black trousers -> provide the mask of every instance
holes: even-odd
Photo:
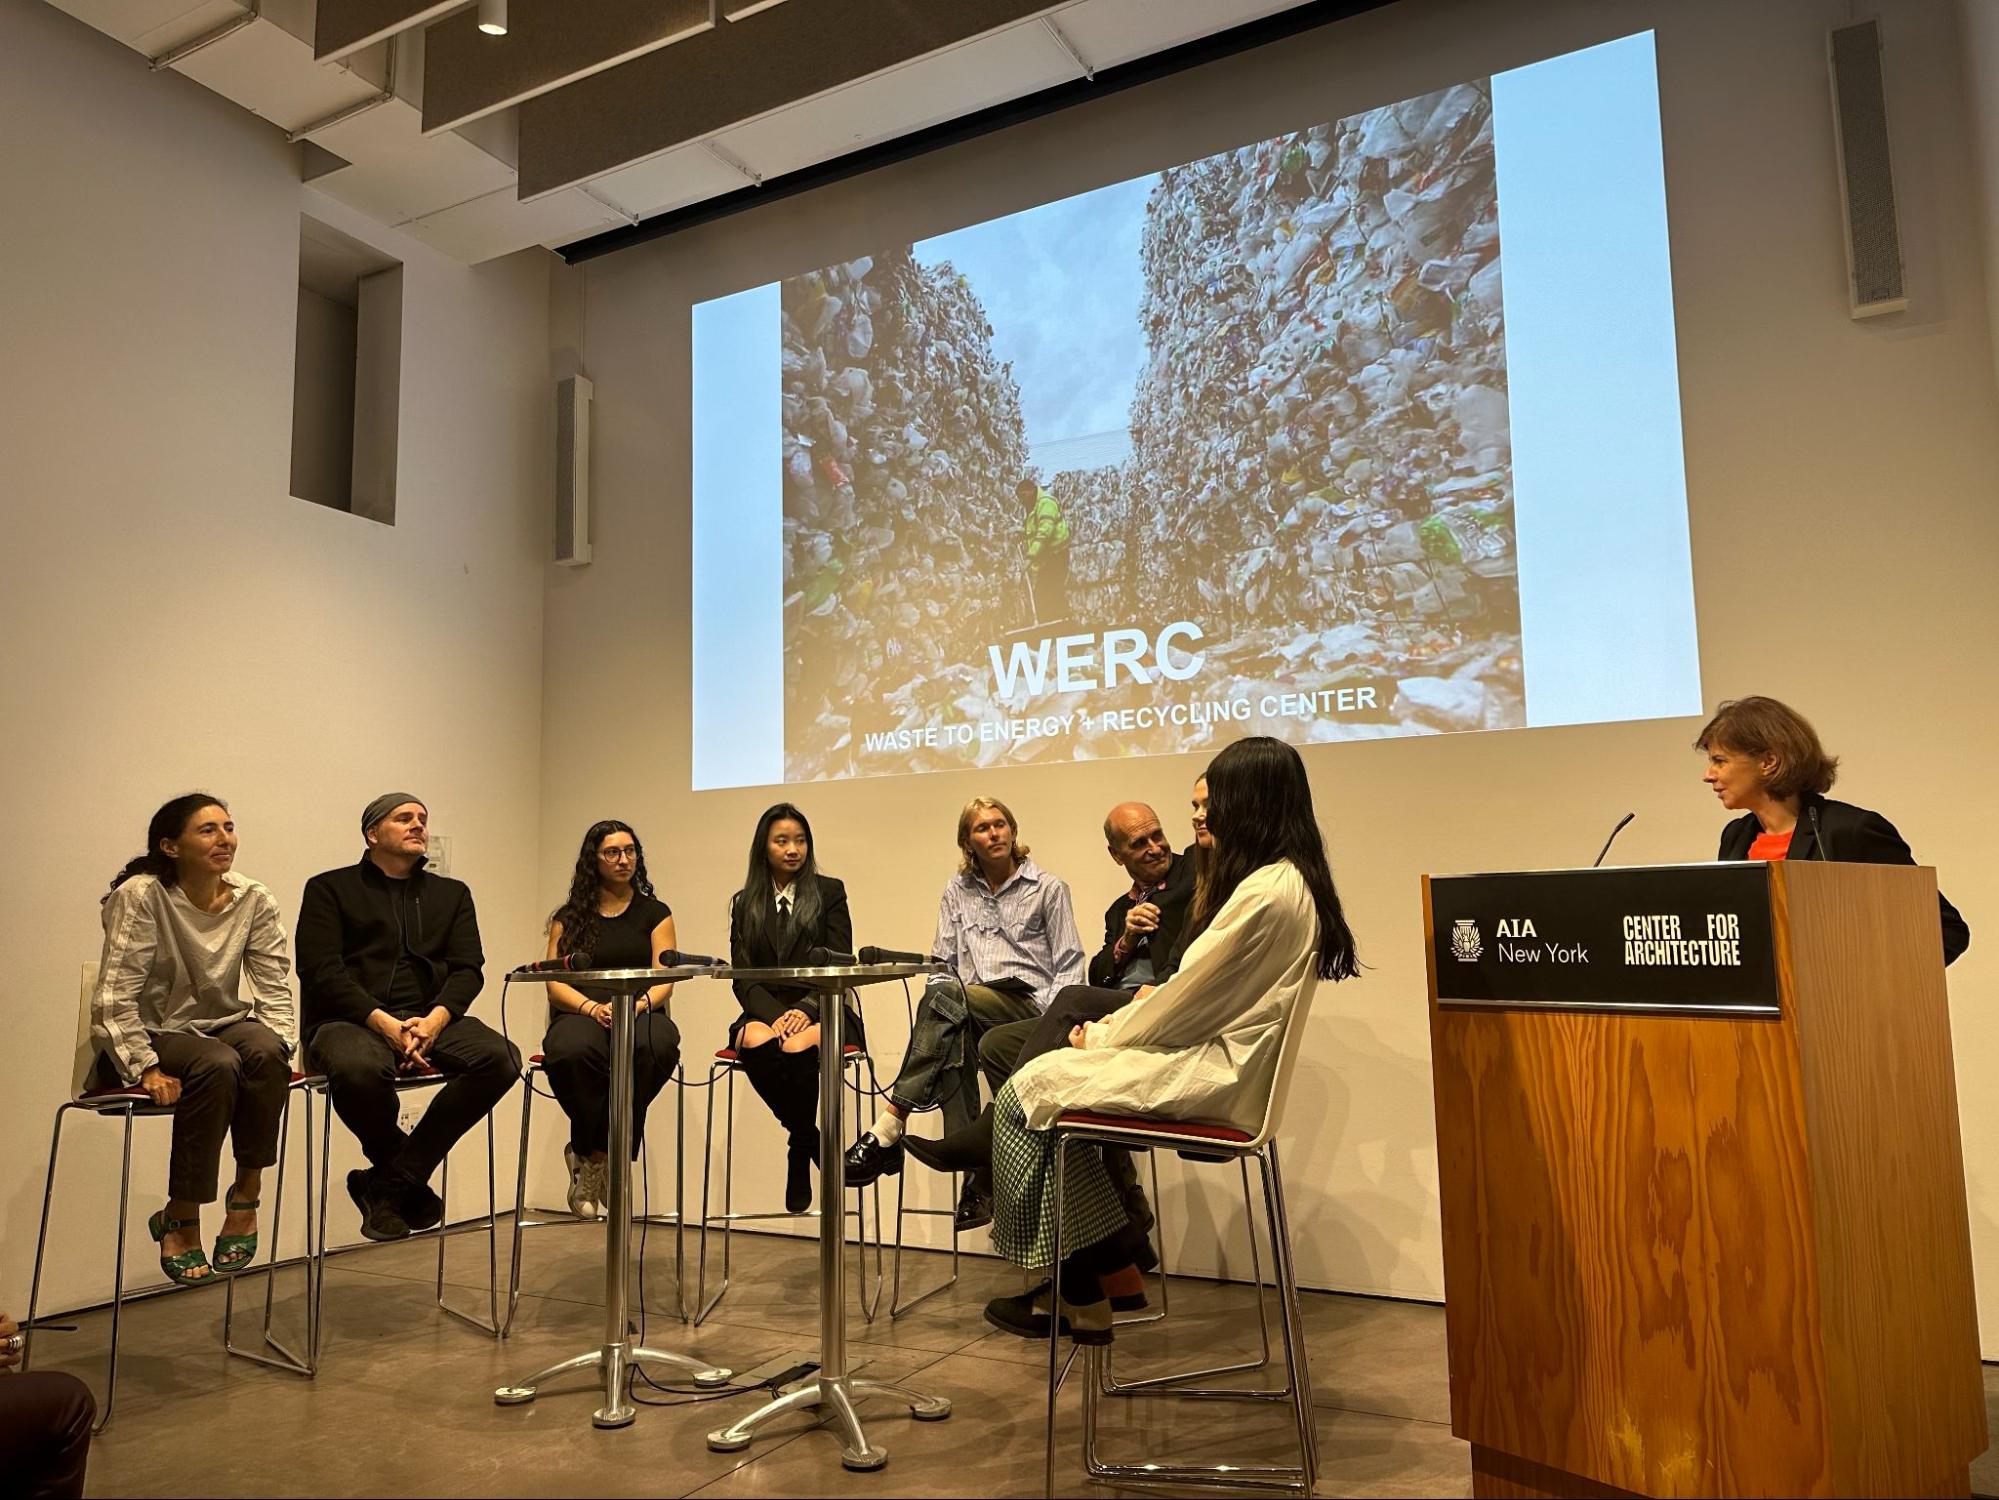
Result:
[[[225,1135],[232,1137],[236,1161],[243,1167],[263,1168],[276,1162],[278,1132],[290,1078],[289,1061],[275,1032],[256,1020],[243,1020],[210,1033],[149,1031],[161,1071],[181,1082],[182,1092],[174,1110],[167,1196],[204,1205],[218,1198],[219,1164]],[[100,1056],[99,1076],[108,1080],[108,1060]]]
[[[552,1090],[570,1120],[570,1146],[579,1157],[607,1150],[611,1060],[611,1031],[594,1018],[575,1013],[554,1015],[543,1043],[543,1064]],[[632,1152],[635,1158],[643,1138],[647,1109],[679,1066],[681,1041],[677,1026],[665,1012],[650,1009],[634,1018],[632,1073],[634,1110]]]
[[[397,1053],[386,1039],[370,1027],[342,1021],[322,1023],[311,1036],[308,1051],[328,1079],[334,1110],[358,1139],[371,1165],[425,1183],[461,1136],[486,1117],[519,1077],[521,1065],[519,1050],[479,1020],[467,1016],[449,1021],[437,1036],[428,1057],[447,1081],[436,1090],[416,1128],[405,1136],[398,1123]]]
[[[738,1050],[738,1061],[751,1086],[788,1133],[792,1147],[816,1156],[819,1150],[819,1086],[820,1050],[818,1046],[787,1053],[777,1038],[747,1049],[741,1045],[742,1030],[759,1018],[745,1012],[733,1022],[729,1031],[730,1046]],[[848,1009],[842,1026],[845,1045],[865,1046],[865,1033],[858,1012]]]
[[[83,1495],[92,1424],[97,1413],[94,1400],[86,1386],[75,1377],[59,1372],[36,1372],[24,1374],[0,1374],[0,1472],[17,1495],[29,1500],[72,1500]]]
[[[1013,1072],[1033,1058],[1068,1045],[1070,1033],[1076,1025],[1101,1020],[1132,1001],[1132,991],[1085,986],[1068,986],[1058,992],[1045,1012],[1036,1017],[1001,1025],[985,1033],[978,1044],[979,1065],[995,1094]]]

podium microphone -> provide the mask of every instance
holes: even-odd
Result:
[[[910,964],[923,964],[930,961],[927,955],[867,945],[858,949],[858,962],[863,965],[875,965],[905,963]]]
[[[665,949],[657,955],[659,967],[693,967],[697,966],[716,967],[724,967],[724,961],[716,957],[694,953],[676,949]]]
[[[1627,812],[1612,830],[1602,849],[1590,868],[1594,869],[1601,866],[1612,844],[1621,832],[1635,817],[1635,812]]]
[[[1830,854],[1820,824],[1817,804],[1808,804],[1808,811],[1818,857],[1822,861],[1830,861]]]
[[[515,967],[511,972],[516,975],[587,970],[592,967],[592,954],[586,950],[578,950],[567,955],[524,963]]]

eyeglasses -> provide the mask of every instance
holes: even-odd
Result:
[[[638,857],[636,849],[630,847],[599,850],[599,858],[608,862],[617,863],[634,862]]]

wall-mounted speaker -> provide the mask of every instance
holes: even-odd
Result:
[[[556,382],[555,561],[562,565],[578,566],[590,563],[589,485],[590,412],[593,393],[592,381],[577,375]]]
[[[1869,20],[1830,29],[1828,45],[1837,159],[1845,226],[1851,314],[1855,319],[1906,309],[1907,299],[1892,174],[1879,22]]]

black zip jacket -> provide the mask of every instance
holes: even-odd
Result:
[[[1789,861],[1820,860],[1906,866],[1918,864],[1909,847],[1894,826],[1877,812],[1810,794],[1801,800],[1799,818],[1786,856]],[[1753,812],[1730,822],[1722,832],[1718,856],[1719,860],[1745,860],[1754,838],[1764,830]],[[1939,893],[1941,934],[1946,966],[1967,951],[1971,940],[1968,925],[1954,906]],[[1815,833],[1813,812],[1817,813]]]
[[[426,871],[421,859],[409,878],[399,910],[398,885],[365,855],[356,865],[321,873],[306,883],[295,929],[295,951],[302,1001],[302,1030],[307,1037],[319,1026],[338,1019],[362,1025],[376,1008],[399,1013],[391,998],[399,964],[409,964],[426,1010],[441,1004],[455,1019],[464,1016],[483,986],[483,954],[472,896],[465,883]]]

